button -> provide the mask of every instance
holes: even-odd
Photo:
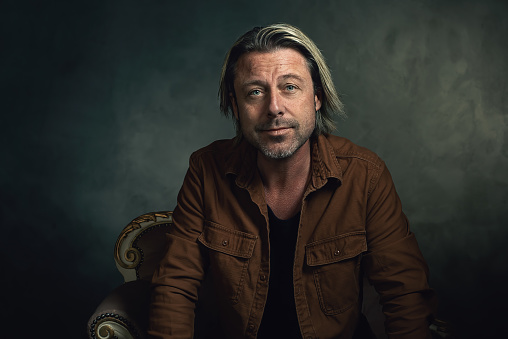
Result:
[[[266,275],[261,275],[260,278],[260,280],[264,282],[265,280],[266,282]]]
[[[338,256],[340,254],[340,250],[336,250],[334,253],[335,256]]]
[[[253,330],[254,332],[255,326],[252,324],[248,326],[248,330],[252,332]]]
[[[223,246],[227,246],[228,245],[228,241],[227,240],[223,240],[222,243]]]

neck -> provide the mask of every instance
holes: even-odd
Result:
[[[287,159],[269,159],[258,152],[258,167],[263,184],[266,202],[278,218],[284,220],[293,216],[300,210],[302,201],[309,177],[311,160],[310,149],[310,141],[307,141],[297,152]]]
[[[310,141],[308,141],[290,157],[283,159],[270,159],[258,152],[257,161],[258,166],[265,190],[291,190],[297,186],[305,185],[307,181],[310,171],[311,154],[310,153]]]

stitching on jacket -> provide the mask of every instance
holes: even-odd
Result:
[[[380,175],[386,168],[386,166],[381,169],[379,168],[376,170],[374,172],[370,180],[369,187],[367,195],[367,198],[369,198],[372,192],[376,186],[380,177]]]
[[[328,315],[334,315],[342,313],[348,310],[356,304],[353,302],[346,306],[342,307],[334,307],[331,305],[327,305],[326,301],[325,303],[325,298],[322,290],[319,276],[320,272],[320,270],[318,269],[314,269],[313,275],[314,277],[314,281],[320,305],[323,312]]]
[[[363,252],[367,250],[366,242],[365,231],[358,231],[356,232],[352,232],[314,242],[305,246],[307,261],[307,265],[312,266],[321,266],[338,262],[350,259],[362,254]],[[347,249],[351,252],[343,253],[345,248],[341,249],[341,254],[338,256],[331,254],[327,256],[323,256],[320,258],[312,258],[311,253],[315,253],[313,249],[317,248],[319,253],[320,246],[322,248],[324,244],[335,244],[337,242],[350,237],[355,237],[354,244],[350,244]]]
[[[374,156],[367,156],[364,154],[354,151],[349,151],[351,152],[342,153],[342,154],[337,152],[335,157],[348,158],[355,158],[366,161],[370,163],[379,168],[383,167],[382,166],[382,161],[378,156],[374,154]]]

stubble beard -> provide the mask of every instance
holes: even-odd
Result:
[[[283,120],[279,119],[264,125],[259,125],[255,127],[254,132],[246,133],[248,131],[243,131],[244,136],[247,140],[250,143],[266,157],[270,159],[287,159],[294,155],[309,139],[314,131],[314,127],[307,130],[301,130],[301,126],[299,122],[293,119],[287,119]],[[262,140],[261,136],[262,130],[274,127],[289,127],[293,129],[292,135],[288,136],[284,135],[276,136],[268,136],[268,141]]]
[[[272,159],[285,159],[290,157],[309,139],[299,135],[295,135],[294,137],[280,136],[271,137],[269,142],[262,142],[257,139],[257,145],[253,145],[266,157]],[[286,142],[287,146],[282,145]]]

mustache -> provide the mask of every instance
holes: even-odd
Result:
[[[286,119],[278,118],[265,123],[259,124],[255,126],[255,130],[258,131],[263,131],[275,129],[286,128],[298,128],[299,124],[297,120],[293,119]]]

